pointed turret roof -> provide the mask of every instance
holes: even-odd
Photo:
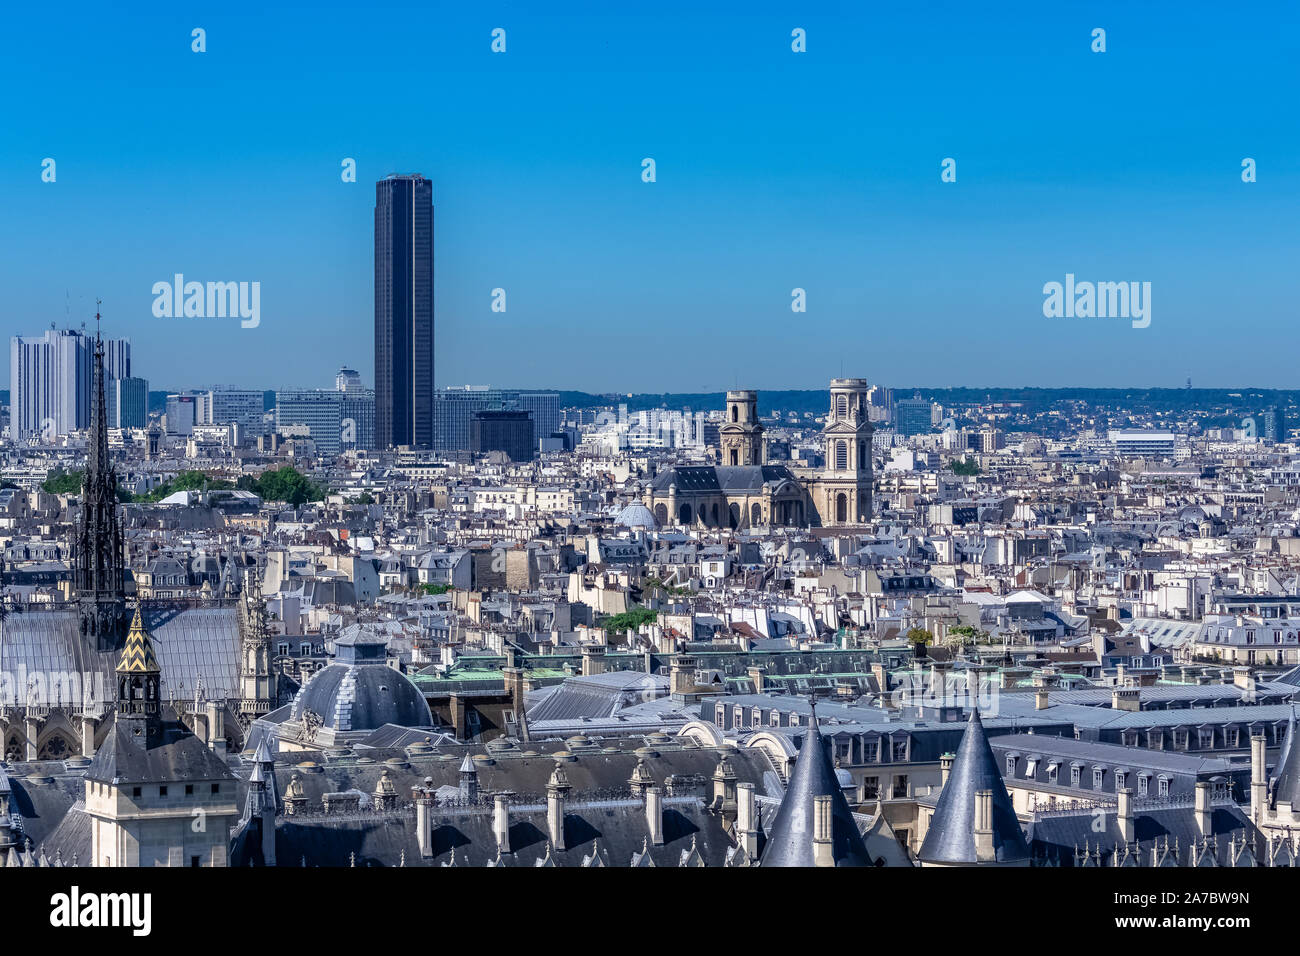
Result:
[[[815,865],[812,841],[814,832],[813,822],[815,798],[829,795],[832,807],[832,854],[837,866],[868,866],[872,864],[825,748],[815,713],[804,738],[791,779],[774,820],[759,862],[760,866],[811,867]]]
[[[953,864],[973,864],[977,862],[975,835],[974,831],[976,794],[984,789],[992,792],[992,838],[996,861],[1002,863],[1028,859],[1029,850],[980,719],[978,710],[974,708],[956,754],[953,765],[936,807],[918,857],[924,863]]]
[[[152,641],[143,625],[140,607],[137,606],[123,651],[117,667],[118,673],[160,673],[160,668],[153,650]]]
[[[1293,706],[1286,734],[1269,792],[1269,804],[1271,809],[1276,809],[1278,802],[1290,802],[1293,808],[1300,809],[1300,746],[1296,746],[1296,716]]]
[[[468,773],[475,774],[477,773],[477,769],[470,755],[467,751],[461,764],[459,770],[460,773]]]

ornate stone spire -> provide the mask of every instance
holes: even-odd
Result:
[[[100,650],[115,648],[124,605],[122,534],[117,512],[116,475],[108,451],[106,405],[104,395],[104,352],[102,340],[97,330],[95,341],[91,421],[87,465],[83,480],[81,509],[78,521],[74,578],[82,634]]]

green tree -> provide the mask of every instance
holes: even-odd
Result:
[[[80,493],[82,487],[84,472],[80,470],[67,471],[61,466],[57,466],[50,471],[41,486],[42,490],[50,494],[75,494]]]
[[[932,644],[934,639],[931,632],[921,627],[912,627],[907,631],[905,636],[908,641],[915,645],[928,645]]]
[[[659,614],[655,611],[638,605],[634,605],[626,611],[606,618],[602,623],[605,628],[612,633],[619,633],[638,630],[642,625],[651,623],[657,620]]]

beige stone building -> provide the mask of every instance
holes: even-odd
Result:
[[[757,415],[757,391],[741,390],[727,392],[726,421],[720,429],[721,466],[675,466],[658,473],[643,498],[661,528],[668,526],[739,529],[768,526],[818,527],[859,525],[871,520],[872,473],[871,444],[873,428],[868,416],[866,379],[835,379],[831,382],[829,411],[824,431],[826,463],[821,470],[804,470],[766,463],[763,430]]]

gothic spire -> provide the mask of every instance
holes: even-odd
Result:
[[[104,379],[104,349],[102,339],[97,329],[94,345],[90,432],[78,525],[74,582],[78,597],[81,632],[101,650],[115,648],[119,621],[124,608],[122,542],[116,499],[116,474],[109,457]]]

